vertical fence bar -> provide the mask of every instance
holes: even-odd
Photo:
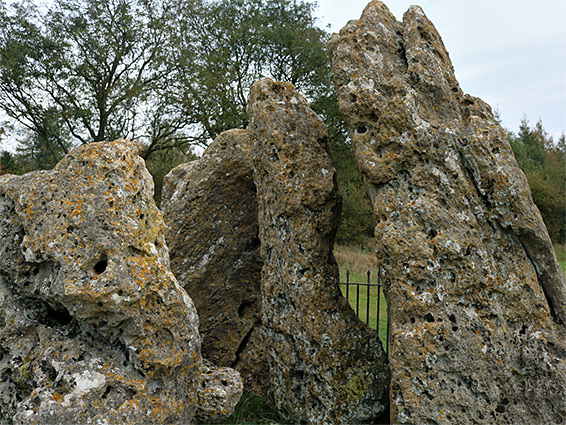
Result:
[[[356,297],[356,314],[359,318],[359,307],[360,289],[360,285],[356,285],[357,292]]]
[[[387,325],[387,333],[386,348],[386,352],[389,353],[390,343],[390,321],[389,316],[388,314]]]
[[[366,324],[370,325],[369,324],[370,302],[370,270],[368,270],[367,273],[367,284],[368,282],[367,289],[367,294],[366,313]]]
[[[360,317],[360,297],[361,293],[360,286],[367,286],[366,315],[365,322],[369,327],[370,323],[371,306],[370,308],[372,292],[371,287],[377,287],[377,300],[375,309],[376,313],[376,329],[379,335],[380,328],[381,304],[381,297],[383,284],[381,278],[381,268],[378,268],[377,273],[377,283],[373,284],[371,282],[371,270],[367,270],[367,283],[360,283],[350,282],[350,271],[346,270],[346,282],[339,283],[342,285],[346,285],[346,298],[350,303],[350,296],[349,292],[350,286],[355,285],[356,287],[356,293],[351,295],[356,296],[355,314],[363,321],[362,317]],[[389,354],[391,343],[391,338],[390,319],[387,313],[387,321],[386,337],[384,343],[385,347],[385,351]]]
[[[380,273],[380,269],[378,269],[378,273],[377,282],[378,286],[377,287],[377,324],[376,329],[379,335],[380,317],[380,308],[381,288]]]
[[[346,299],[348,300],[348,304],[350,302],[349,297],[349,270],[347,270],[346,275]]]

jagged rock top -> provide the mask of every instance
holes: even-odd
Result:
[[[478,98],[463,93],[455,77],[453,67],[440,35],[420,7],[412,5],[403,17],[403,22],[398,22],[382,1],[373,1],[368,4],[359,20],[350,22],[329,40],[329,50],[340,101],[340,109],[350,125],[353,147],[361,173],[375,184],[387,183],[406,169],[416,173],[423,169],[423,158],[440,168],[454,169],[454,164],[461,161],[471,176],[474,186],[482,198],[489,218],[518,237],[535,265],[538,276],[550,303],[551,313],[559,323],[566,326],[566,285],[541,216],[532,199],[526,178],[516,163],[505,131],[495,118],[489,105]],[[383,160],[378,163],[371,159],[375,150]],[[434,139],[443,139],[443,144],[428,142]]]

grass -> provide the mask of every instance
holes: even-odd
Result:
[[[252,393],[244,392],[240,400],[236,406],[233,414],[228,419],[219,423],[227,425],[261,425],[259,424],[281,425],[292,424],[283,418],[274,410],[270,406],[264,397],[258,396]]]
[[[556,244],[555,243],[554,248],[558,261],[559,262],[564,273],[566,274],[566,245],[564,244]]]

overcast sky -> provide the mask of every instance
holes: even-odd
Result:
[[[517,133],[521,118],[526,115],[532,126],[541,117],[545,129],[557,139],[566,129],[566,0],[390,0],[384,2],[399,21],[412,3],[421,6],[440,34],[453,62],[457,78],[464,92],[481,98],[500,111],[504,126]],[[331,32],[337,32],[351,19],[358,19],[369,0],[319,0],[317,13],[321,24],[331,23]]]

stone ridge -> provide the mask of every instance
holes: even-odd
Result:
[[[386,357],[377,334],[359,320],[341,293],[338,284],[338,269],[332,253],[334,236],[339,222],[341,201],[329,152],[326,129],[320,118],[309,108],[306,100],[289,84],[265,79],[254,84],[251,89],[249,106],[250,124],[248,129],[252,142],[252,154],[258,201],[259,234],[264,262],[262,272],[262,307],[272,395],[278,409],[289,414],[295,421],[316,424],[374,423],[385,409],[389,375]]]
[[[262,263],[259,246],[256,190],[253,180],[253,171],[250,153],[251,145],[247,130],[230,130],[219,135],[210,145],[199,160],[179,165],[165,177],[161,205],[166,225],[165,234],[170,253],[171,269],[194,302],[200,317],[199,331],[202,337],[202,355],[218,365],[235,367],[242,375],[246,390],[264,395],[268,374],[261,329],[261,271]]]
[[[461,92],[449,56],[436,29],[419,7],[412,6],[399,23],[382,2],[370,1],[359,20],[349,22],[328,44],[341,112],[350,126],[353,151],[373,204],[378,258],[383,268],[391,326],[391,421],[395,423],[564,423],[566,412],[566,286],[545,227],[530,194],[528,185],[514,158],[505,133],[484,101]]]
[[[4,378],[0,386],[0,412],[2,417],[23,424],[106,422],[110,423],[190,423],[197,409],[198,400],[197,387],[201,383],[202,367],[197,312],[185,291],[179,286],[170,270],[161,214],[153,202],[153,183],[143,161],[137,154],[140,146],[124,140],[93,143],[75,148],[52,170],[0,178],[0,236],[3,241],[0,251],[0,335],[1,339],[0,372]],[[214,380],[208,380],[211,393],[216,393]],[[207,413],[218,415],[207,406]]]

